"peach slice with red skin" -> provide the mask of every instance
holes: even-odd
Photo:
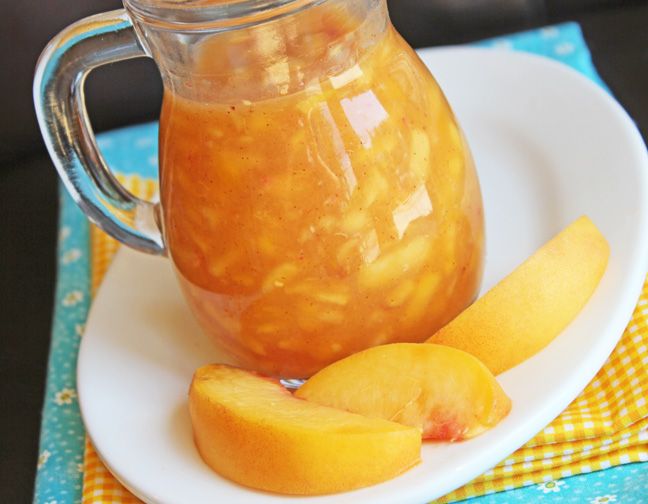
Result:
[[[316,403],[374,418],[382,418],[421,429],[423,438],[428,439],[456,441],[473,437],[494,426],[510,412],[511,402],[488,369],[477,359],[466,352],[440,345],[405,343],[396,343],[371,348],[347,357],[328,366],[313,376],[295,392],[296,396]]]
[[[418,429],[376,418],[369,418],[323,406],[296,398],[277,381],[234,367],[215,364],[202,367],[195,372],[189,395],[189,406],[196,445],[204,461],[214,470],[225,477],[246,486],[267,491],[290,494],[313,495],[345,491],[378,483],[397,476],[420,461],[421,436]]]

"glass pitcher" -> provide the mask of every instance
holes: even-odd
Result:
[[[33,89],[42,134],[64,184],[84,212],[99,227],[129,247],[170,258],[186,300],[206,333],[240,365],[283,378],[306,378],[329,363],[370,346],[400,341],[422,342],[475,299],[482,276],[484,238],[481,193],[469,149],[443,93],[422,62],[391,25],[384,0],[125,0],[125,9],[90,17],[67,28],[47,46],[38,65]],[[88,72],[99,65],[145,55],[155,59],[165,85],[159,136],[160,204],[140,200],[121,187],[98,151],[84,106],[83,83]]]

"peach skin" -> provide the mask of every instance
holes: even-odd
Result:
[[[380,418],[420,428],[424,439],[455,441],[470,438],[496,425],[510,410],[511,402],[490,372],[478,359],[465,352],[447,346],[410,343],[396,343],[371,348],[335,362],[314,375],[294,394],[298,397],[324,405],[375,418]]]
[[[421,436],[418,429],[379,419],[366,417],[322,406],[296,398],[277,381],[233,367],[215,364],[199,368],[194,375],[189,394],[189,404],[196,445],[204,461],[214,470],[223,476],[245,486],[277,493],[310,495],[340,492],[374,484],[395,477],[420,461]]]
[[[579,313],[593,293],[605,272],[609,256],[608,242],[588,217],[582,216],[558,234],[488,292],[426,341],[451,346],[475,355],[496,375],[513,367],[534,355],[551,342]]]

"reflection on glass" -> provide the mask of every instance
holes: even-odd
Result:
[[[388,118],[388,115],[373,91],[369,90],[357,96],[350,98],[345,98],[341,100],[341,105],[353,129],[364,147],[368,149],[372,147],[371,141],[375,131],[380,125],[384,121]]]
[[[393,212],[393,216],[394,222],[399,234],[399,238],[402,238],[409,224],[418,218],[428,216],[433,210],[432,204],[428,192],[424,186],[420,186],[417,190],[408,197],[407,200],[397,207]]]

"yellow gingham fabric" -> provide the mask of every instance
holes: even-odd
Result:
[[[494,468],[461,488],[439,499],[439,503],[450,502],[497,491],[506,490],[546,481],[599,470],[622,464],[648,460],[648,282],[646,282],[632,318],[619,343],[604,366],[586,388],[559,417],[524,446]],[[101,463],[91,443],[87,441],[84,462],[83,504],[108,503],[116,504],[140,502],[115,479]],[[92,268],[92,284],[94,293],[119,245],[93,226],[91,234]],[[135,195],[149,199],[156,191],[155,182],[133,176],[119,178],[121,182]]]
[[[141,502],[116,480],[101,461],[89,439],[86,439],[84,458],[84,465],[82,499],[83,504],[89,503],[96,504],[128,504]],[[91,271],[91,291],[94,296],[108,268],[115,253],[119,247],[119,243],[94,226],[90,227]],[[117,176],[118,180],[133,194],[144,199],[151,199],[157,192],[157,185],[155,181],[133,175],[131,176]]]
[[[83,489],[83,503],[97,503],[126,504],[137,503],[141,502],[119,483],[105,467],[94,450],[90,441],[86,439],[84,462]]]

